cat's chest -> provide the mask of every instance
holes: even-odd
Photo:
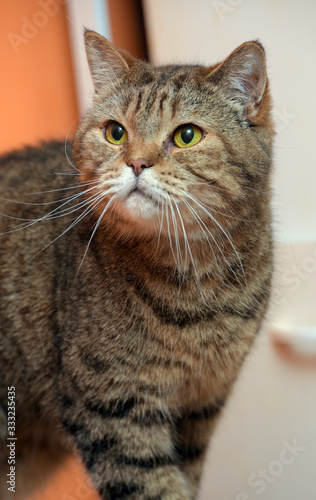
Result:
[[[199,393],[199,397],[203,399],[213,392],[217,392],[223,378],[233,378],[234,365],[230,363],[231,356],[236,355],[236,368],[239,363],[239,353],[235,344],[229,341],[231,326],[225,324],[225,318],[219,312],[219,305],[213,302],[214,291],[205,289],[203,296],[199,294],[187,283],[169,279],[166,274],[151,277],[128,265],[114,255],[109,253],[107,258],[100,259],[97,254],[92,252],[87,255],[84,263],[75,280],[68,277],[59,276],[60,281],[58,304],[58,321],[64,341],[63,353],[66,363],[76,370],[78,361],[91,372],[93,378],[93,367],[111,366],[110,372],[115,374],[124,368],[127,385],[129,376],[141,384],[146,384],[148,380],[159,381],[159,386],[171,394],[173,398],[183,397],[187,400]],[[107,376],[101,369],[96,375],[104,377],[105,384]],[[78,265],[74,261],[73,269]]]
[[[81,283],[69,290],[59,310],[59,324],[65,340],[64,356],[69,360],[79,358],[85,362],[90,359],[92,365],[106,365],[109,358],[118,371],[124,364],[124,371],[145,384],[147,380],[155,380],[175,397],[181,391],[185,391],[186,401],[200,392],[210,393],[212,382],[228,363],[229,349],[221,351],[218,345],[220,336],[227,337],[225,330],[220,331],[217,318],[211,308],[202,310],[197,303],[190,302],[184,292],[182,300],[173,300],[164,293],[156,294],[133,279],[120,276],[113,270],[111,274],[102,279],[98,277],[90,281],[89,285]]]

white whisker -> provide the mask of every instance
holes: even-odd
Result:
[[[181,270],[181,254],[179,240],[178,230],[177,223],[172,203],[172,198],[168,195],[169,200],[169,204],[171,211],[172,222],[175,240],[177,259],[177,266],[180,274],[183,276],[183,272]]]
[[[188,201],[183,199],[183,202],[187,207],[194,217],[198,224],[201,229],[204,236],[209,245],[211,251],[215,262],[218,268],[220,268],[219,267],[216,255],[214,251],[213,247],[210,242],[207,234],[208,232],[211,237],[211,238],[217,247],[218,247],[218,245],[215,238],[214,237],[205,225],[197,213],[193,208]]]
[[[67,216],[77,211],[85,206],[90,204],[101,197],[103,197],[106,193],[107,192],[102,192],[100,191],[94,195],[84,200],[79,203],[67,208],[60,211],[61,212],[56,212],[56,214],[52,216],[45,218],[45,220],[51,220]]]
[[[78,177],[81,175],[78,173],[63,172],[59,172],[51,170],[49,172],[50,174],[59,175],[74,176]]]
[[[76,197],[77,195],[70,195],[70,196],[60,199],[55,200],[48,202],[37,203],[33,202],[23,202],[16,200],[9,199],[1,197],[0,196],[0,200],[6,201],[7,202],[21,205],[38,206],[42,206],[54,204]],[[79,196],[86,193],[85,189],[84,191],[83,191],[79,194],[78,195]],[[82,186],[88,185],[92,184],[90,183],[88,184],[83,184]],[[29,194],[31,193],[26,193]]]
[[[188,253],[189,253],[191,260],[192,265],[197,279],[198,279],[198,275],[193,256],[191,250],[187,234],[185,228],[183,219],[177,203],[175,199],[174,200],[175,206],[178,213],[182,229],[185,245],[185,269],[187,266],[187,261]]]
[[[115,195],[112,195],[112,196],[106,205],[98,219],[96,223],[91,236],[89,240],[83,256],[77,271],[75,278],[76,279],[84,261],[86,256],[92,240],[102,220],[104,215],[113,202],[113,198],[115,201]]]
[[[93,211],[95,207],[95,205],[96,207],[103,197],[104,196],[100,196],[99,199],[98,203],[95,203],[92,207],[89,203],[87,208],[76,218],[74,222],[73,222],[59,235],[44,247],[38,252],[25,262],[21,268],[21,270],[24,266],[47,248],[58,240],[65,234],[70,230],[77,224],[92,211]]]
[[[92,181],[87,183],[77,184],[79,185],[65,187],[51,190],[41,191],[37,192],[25,193],[28,195],[34,195],[50,193],[54,192],[63,191],[71,189],[78,189],[82,187],[82,186],[95,185],[99,184],[99,182],[97,179],[96,181]]]
[[[65,148],[64,146],[65,154],[66,158],[71,167],[75,170],[80,174],[81,173],[72,163],[69,158],[67,150],[67,144],[69,135],[72,128],[74,124],[80,118],[76,118],[73,122],[71,126],[68,131],[65,141]]]
[[[9,234],[14,232],[17,230],[25,229],[41,221],[49,220],[55,217],[51,214],[60,214],[66,211],[61,209],[62,207],[73,201],[80,196],[94,189],[94,187],[81,192],[71,196],[63,203],[48,213],[39,218],[28,219],[20,218],[1,213],[0,214],[9,219],[18,220],[26,222],[25,224],[21,224],[12,229],[3,232],[2,234]],[[70,207],[65,210],[71,210],[74,207]],[[67,213],[63,214],[67,216]]]
[[[179,269],[178,264],[174,251],[172,242],[172,238],[170,230],[169,217],[168,208],[170,207],[166,206],[165,214],[166,212],[166,217],[168,233],[168,237],[170,245],[170,247],[175,263],[177,268]],[[166,205],[167,205],[167,201],[171,202],[170,201],[170,199],[168,200],[166,199]]]
[[[201,203],[193,196],[183,191],[184,194],[201,208],[206,215],[213,221],[226,237],[228,241],[232,247],[235,253],[238,260],[240,266],[243,272],[244,277],[245,279],[245,274],[243,266],[238,252],[230,237],[224,229],[212,215],[209,211],[205,209]],[[196,213],[196,215],[207,231],[216,245],[222,256],[236,278],[239,281],[238,277],[229,263],[224,254],[210,230],[207,227],[200,217]]]
[[[159,232],[157,242],[156,253],[156,257],[157,255],[159,246],[162,232],[163,225],[164,213],[164,200],[165,199],[161,198],[161,204],[162,202],[161,209],[161,218]]]

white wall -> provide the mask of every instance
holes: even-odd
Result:
[[[111,38],[110,19],[106,0],[67,0],[65,3],[67,11],[68,26],[70,38],[75,76],[75,80],[79,106],[81,117],[91,105],[94,92],[91,78],[85,52],[83,35],[84,33],[84,28],[91,29],[96,31],[110,40]]]
[[[211,443],[202,483],[202,490],[198,500],[311,500],[315,499],[316,483],[315,473],[316,453],[316,434],[315,423],[316,409],[315,386],[316,379],[315,368],[302,368],[280,360],[267,335],[261,334],[245,365],[234,392],[225,409],[225,414]],[[289,450],[289,445],[298,445],[296,453]]]
[[[276,322],[281,324],[316,325],[316,312],[313,292],[316,288],[316,256],[315,247],[304,244],[296,245],[289,250],[289,245],[285,244],[279,246],[276,257],[277,267],[275,275],[275,292],[266,324],[246,362],[210,447],[199,500],[296,500],[311,500],[315,499],[316,483],[315,473],[316,453],[316,380],[315,343],[307,342],[304,336],[290,337],[289,342],[306,355],[301,357],[302,364],[287,357],[282,358],[271,343],[271,322]],[[300,279],[295,273],[296,266],[300,266],[303,272]],[[290,451],[294,443],[296,451]]]

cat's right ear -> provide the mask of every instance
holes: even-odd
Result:
[[[130,66],[132,66],[136,60],[126,52],[115,48],[107,39],[94,31],[89,30],[85,30],[85,47],[91,75],[94,84],[95,92],[98,93],[105,86],[110,86],[115,88],[117,81],[126,74]]]

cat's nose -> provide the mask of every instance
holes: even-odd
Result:
[[[150,162],[147,160],[143,158],[140,158],[136,159],[130,159],[127,163],[128,166],[132,167],[134,172],[135,176],[139,176],[143,170],[143,169],[151,167]]]

